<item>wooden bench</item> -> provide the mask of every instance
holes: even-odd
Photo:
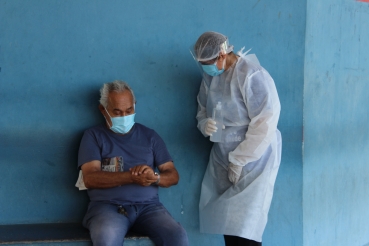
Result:
[[[88,245],[92,245],[88,229],[87,231],[80,223],[51,223],[49,224],[29,224],[7,225],[0,225],[0,245],[23,245],[27,244],[34,245],[52,245],[56,244],[77,245],[81,246]],[[146,236],[141,235],[130,232],[125,237],[124,246],[155,246],[151,240]]]

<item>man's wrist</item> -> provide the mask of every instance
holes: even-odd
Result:
[[[156,172],[154,172],[154,175],[157,176],[157,180],[153,183],[151,184],[155,185],[158,185],[160,181],[160,174]]]

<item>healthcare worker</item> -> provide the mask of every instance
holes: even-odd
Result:
[[[198,96],[198,112],[196,117],[198,121],[198,127],[204,136],[210,136],[218,131],[222,131],[220,142],[215,142],[212,148],[208,165],[202,184],[199,208],[200,214],[200,231],[204,233],[223,234],[226,246],[235,245],[261,245],[262,237],[266,224],[273,193],[274,186],[281,159],[281,135],[277,128],[280,112],[280,102],[274,82],[268,72],[261,66],[255,55],[248,55],[241,50],[237,54],[233,53],[233,46],[229,45],[228,38],[220,33],[212,32],[205,32],[198,39],[191,52],[203,71],[203,78]],[[216,127],[216,123],[212,118],[212,111],[220,101],[223,124],[222,127]]]

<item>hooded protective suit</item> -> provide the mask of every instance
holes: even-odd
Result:
[[[255,55],[242,54],[242,49],[236,63],[219,76],[212,77],[205,74],[198,95],[198,112],[196,117],[198,121],[198,127],[203,134],[208,137],[204,130],[207,119],[211,117],[212,111],[218,102],[222,102],[223,123],[225,127],[222,134],[222,142],[214,143],[205,175],[202,184],[199,208],[200,214],[200,231],[204,233],[231,235],[237,236],[260,242],[267,222],[267,218],[272,198],[274,185],[281,159],[281,136],[277,126],[280,113],[280,102],[274,82],[269,74],[259,63]],[[228,168],[229,162],[243,167],[239,182],[234,186],[228,179]]]

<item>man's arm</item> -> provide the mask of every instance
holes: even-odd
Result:
[[[160,181],[158,184],[158,186],[167,188],[173,185],[179,184],[178,183],[179,179],[179,175],[175,167],[173,162],[167,162],[157,167],[159,168],[160,176]]]
[[[122,185],[134,183],[129,172],[109,172],[101,171],[101,162],[96,160],[82,164],[81,168],[85,185],[88,188],[110,188]]]
[[[154,174],[149,172],[138,176],[134,175],[130,172],[111,172],[101,171],[101,162],[96,160],[89,162],[82,165],[81,167],[83,178],[86,188],[98,188],[102,189],[105,188],[110,188],[128,184],[137,184],[143,186],[148,186],[157,180],[157,178]]]

